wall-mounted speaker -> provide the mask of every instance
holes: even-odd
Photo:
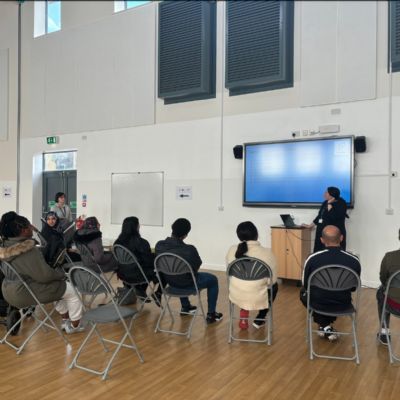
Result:
[[[236,145],[233,149],[233,153],[235,158],[238,159],[243,159],[243,146],[241,145]]]
[[[354,140],[354,145],[356,154],[357,153],[362,153],[366,152],[366,137],[364,136],[356,136]]]

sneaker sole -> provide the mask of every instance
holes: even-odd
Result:
[[[259,325],[253,322],[252,326],[257,329],[260,329],[265,326],[265,324]]]

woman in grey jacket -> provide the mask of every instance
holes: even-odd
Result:
[[[46,263],[42,254],[36,246],[32,236],[32,227],[28,219],[13,212],[8,212],[2,216],[0,223],[0,233],[4,246],[0,248],[0,261],[6,261],[12,265],[29,286],[40,302],[44,304],[57,301],[56,309],[61,315],[63,320],[62,327],[67,333],[79,332],[83,330],[80,324],[82,313],[82,305],[72,287],[65,279],[65,273],[61,270],[53,269]],[[36,303],[21,282],[4,280],[2,286],[2,290],[4,297],[8,303],[18,308],[26,308]]]

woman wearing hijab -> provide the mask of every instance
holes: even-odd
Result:
[[[47,244],[42,250],[43,255],[47,263],[51,266],[53,266],[59,255],[66,247],[64,243],[64,238],[61,230],[59,224],[59,218],[55,212],[50,211],[46,215],[46,222],[43,226],[41,233],[45,240]]]
[[[312,228],[316,227],[316,231],[314,247],[314,252],[326,249],[321,240],[322,232],[325,226],[332,225],[339,228],[343,236],[343,240],[341,243],[341,247],[344,251],[346,248],[346,239],[345,218],[348,218],[346,201],[340,196],[340,190],[336,187],[328,187],[324,194],[325,201],[322,204],[316,217],[311,224],[305,226]]]

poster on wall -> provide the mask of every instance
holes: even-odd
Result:
[[[9,186],[3,186],[2,191],[4,200],[5,199],[7,199],[12,197],[12,188]]]

